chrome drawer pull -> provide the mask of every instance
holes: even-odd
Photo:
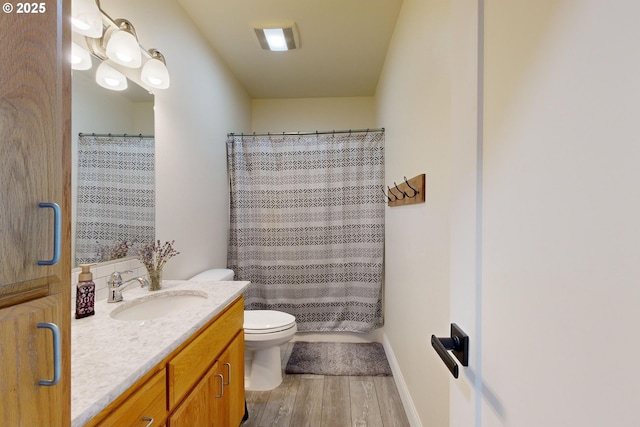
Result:
[[[40,380],[38,385],[45,386],[51,386],[55,385],[59,382],[61,375],[61,346],[59,329],[56,324],[52,323],[38,323],[37,327],[40,328],[51,329],[53,336],[53,352],[54,372],[54,376],[53,380]]]
[[[54,239],[53,258],[50,260],[39,260],[37,265],[53,265],[58,263],[60,257],[61,247],[61,214],[60,207],[56,203],[42,202],[38,204],[40,208],[49,208],[53,209],[54,213]]]
[[[224,378],[222,374],[216,374],[216,376],[220,378],[220,394],[215,396],[215,398],[222,398],[224,394]]]
[[[227,368],[227,382],[222,384],[225,386],[229,386],[230,385],[231,377],[231,365],[229,362],[225,362],[224,364]]]
[[[154,420],[154,418],[150,417],[143,417],[142,420],[144,421],[148,421],[148,422],[145,426],[145,427],[149,427],[153,424]]]

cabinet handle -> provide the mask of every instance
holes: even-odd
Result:
[[[59,329],[55,323],[38,323],[37,327],[40,328],[51,329],[53,336],[53,354],[54,372],[54,376],[53,380],[40,380],[38,385],[45,386],[51,386],[55,385],[59,382],[61,374],[61,346]]]
[[[220,394],[215,396],[215,398],[222,398],[224,394],[224,378],[222,374],[216,374],[216,376],[220,378]]]
[[[49,208],[53,209],[54,215],[54,239],[53,258],[50,260],[39,260],[37,265],[53,265],[58,263],[60,255],[61,249],[61,216],[60,207],[56,203],[42,202],[38,204],[40,208]]]
[[[149,427],[153,424],[154,420],[154,418],[150,417],[143,417],[142,420],[144,421],[148,421],[148,422],[145,426],[145,427]]]
[[[224,364],[227,368],[227,382],[222,384],[225,386],[229,386],[230,385],[231,377],[231,365],[229,362],[225,362]]]

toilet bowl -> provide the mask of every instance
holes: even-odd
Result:
[[[252,391],[264,391],[273,389],[282,383],[282,374],[280,346],[291,340],[297,331],[296,319],[293,315],[279,311],[269,310],[244,310],[245,365],[245,389]],[[235,277],[232,269],[211,269],[198,274],[189,279],[193,281],[231,281]]]

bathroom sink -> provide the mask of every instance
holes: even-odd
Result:
[[[137,321],[154,319],[181,312],[190,309],[198,307],[207,301],[207,295],[205,292],[184,290],[182,291],[170,291],[153,294],[123,303],[111,311],[110,317],[119,320]]]

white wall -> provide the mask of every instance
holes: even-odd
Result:
[[[640,13],[640,3],[633,1],[602,2],[598,0],[515,2],[508,0],[489,0],[485,6],[484,161],[483,205],[482,366],[484,390],[482,397],[482,426],[638,426],[637,408],[640,394],[640,373],[635,366],[640,354],[635,327],[640,321],[640,267],[638,247],[640,228],[638,113],[640,109],[640,59],[635,53],[640,34],[636,19]]]
[[[449,332],[449,224],[451,196],[450,191],[450,85],[450,50],[451,14],[449,1],[404,0],[377,90],[378,125],[386,128],[386,184],[426,173],[426,203],[386,209],[385,331],[418,414],[409,415],[426,426],[447,426],[449,422],[449,372],[430,345],[430,335],[447,336]]]
[[[363,129],[376,127],[376,106],[374,97],[353,97],[347,98],[335,97],[331,98],[268,99],[253,99],[252,104],[252,132],[260,133],[269,132],[325,131],[332,130]]]
[[[225,65],[209,47],[177,2],[169,0],[101,0],[101,6],[113,18],[125,17],[135,26],[141,44],[147,48],[157,48],[165,55],[171,78],[171,88],[156,93],[155,101],[157,237],[162,240],[175,240],[175,248],[182,253],[167,263],[164,275],[166,279],[183,279],[207,268],[226,266],[228,215],[228,199],[225,140],[227,132],[251,128],[251,99]]]
[[[462,107],[473,103],[458,92],[456,115],[467,120],[467,134],[457,133],[454,161],[457,206],[467,207],[478,219],[481,243],[476,263],[480,276],[479,284],[452,281],[452,316],[476,311],[471,328],[472,361],[464,376],[451,387],[451,425],[456,427],[481,426],[637,426],[637,404],[640,393],[640,375],[633,365],[640,356],[640,344],[629,336],[640,319],[636,304],[640,300],[638,251],[640,204],[638,192],[640,153],[636,141],[640,91],[637,84],[640,62],[628,48],[640,35],[636,20],[640,7],[637,2],[604,3],[598,0],[517,2],[509,0],[485,0],[484,9],[483,83],[481,87],[481,133],[473,147],[473,115]],[[452,265],[474,269],[474,254],[465,253],[462,239],[452,239]],[[474,241],[467,212],[452,223],[454,230]],[[470,71],[476,70],[472,61],[473,28],[469,28],[467,43],[460,42]],[[475,194],[475,166],[472,160],[481,149],[480,191]],[[456,83],[464,82],[473,94],[473,75],[460,72]],[[470,300],[459,299],[466,287]],[[464,177],[464,165],[472,172]]]

